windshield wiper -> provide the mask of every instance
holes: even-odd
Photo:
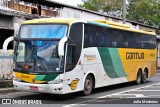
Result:
[[[49,70],[46,68],[45,65],[42,63],[42,61],[40,61],[40,59],[37,57],[37,52],[33,52],[36,51],[36,46],[35,45],[32,45],[32,50],[29,57],[28,57],[28,60],[25,61],[25,63],[28,63],[30,58],[32,60],[33,58],[34,62],[33,63],[34,63],[34,66],[35,68],[40,67],[42,69],[42,72],[44,70],[46,72]],[[43,65],[43,67],[40,66],[37,66],[37,60],[40,64]],[[43,69],[44,68],[44,69]],[[37,70],[37,69],[36,70]]]
[[[36,55],[35,57],[36,63],[35,61],[36,66],[34,67],[37,67],[44,68],[45,72],[49,71],[48,70],[46,66],[45,67],[45,63],[44,65],[43,63]],[[40,64],[40,66],[38,66],[37,64],[37,60]],[[44,66],[42,67],[41,66],[42,64]],[[43,72],[43,69],[42,70]]]
[[[26,64],[30,61],[28,60],[32,60],[32,56],[34,55],[33,52],[34,51],[36,46],[34,45],[32,45],[32,49],[28,57],[26,58],[25,59],[25,64]]]

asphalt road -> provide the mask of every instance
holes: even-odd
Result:
[[[101,88],[95,89],[93,93],[91,95],[87,96],[82,96],[84,95],[80,92],[71,94],[64,95],[44,94],[40,93],[24,92],[19,92],[9,93],[6,95],[1,95],[0,98],[6,99],[10,98],[12,99],[25,101],[26,100],[38,101],[42,101],[43,104],[41,105],[31,105],[29,106],[38,107],[46,107],[45,103],[46,105],[47,103],[47,107],[49,106],[54,107],[71,107],[75,106],[96,107],[103,107],[108,105],[110,107],[114,107],[119,106],[123,107],[124,106],[135,107],[135,105],[136,103],[136,106],[147,107],[160,107],[160,73],[158,73],[152,78],[148,79],[148,80],[145,84],[135,85],[133,82],[129,83],[125,83],[117,85],[109,86]],[[6,107],[14,107],[23,106],[21,105],[9,105],[4,104],[1,106]],[[26,105],[22,105],[27,107],[29,107]],[[156,103],[158,102],[159,104]]]

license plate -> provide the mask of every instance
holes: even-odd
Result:
[[[30,86],[30,90],[34,90],[37,91],[38,89],[38,87],[36,86]]]

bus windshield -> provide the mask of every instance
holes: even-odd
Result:
[[[21,29],[17,40],[14,58],[15,65],[14,69],[17,70],[23,71],[38,72],[62,72],[63,70],[63,58],[60,58],[58,54],[58,44],[61,39],[62,38],[67,35],[67,25],[27,25],[23,25]],[[24,39],[25,37],[25,41]]]

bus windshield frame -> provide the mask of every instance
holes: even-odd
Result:
[[[28,73],[36,73],[40,74],[51,73],[63,73],[64,71],[64,56],[62,59],[58,54],[58,44],[60,40],[64,37],[68,35],[68,25],[66,24],[34,24],[33,26],[44,26],[45,28],[45,30],[44,30],[39,33],[40,35],[41,36],[31,35],[33,36],[28,35],[26,36],[22,36],[22,34],[27,34],[25,33],[20,33],[24,30],[21,30],[26,26],[32,27],[31,23],[30,25],[26,24],[28,25],[22,25],[20,29],[18,37],[17,37],[15,50],[14,57],[14,70],[16,71]],[[55,25],[59,27],[55,27],[57,30],[57,33],[55,34],[56,30],[53,30],[54,27],[53,27],[51,27]],[[45,36],[43,36],[42,32],[44,31],[46,30],[47,30],[47,34],[45,31]],[[52,65],[51,65],[52,63],[56,65],[54,68]],[[62,28],[63,31],[61,31],[57,28]],[[56,35],[54,37],[50,36],[51,34]],[[33,30],[38,33],[38,30]],[[48,31],[48,29],[50,29],[53,31]],[[57,34],[60,34],[60,36],[57,36]],[[64,29],[63,25],[66,27]],[[45,55],[48,54],[48,56]],[[40,29],[42,28],[37,28]],[[30,29],[29,31],[31,32]],[[65,34],[62,33],[64,32]],[[36,29],[35,27],[34,29]],[[51,60],[52,58],[52,62]],[[56,63],[55,61],[56,59]],[[18,59],[19,58],[21,59]]]

